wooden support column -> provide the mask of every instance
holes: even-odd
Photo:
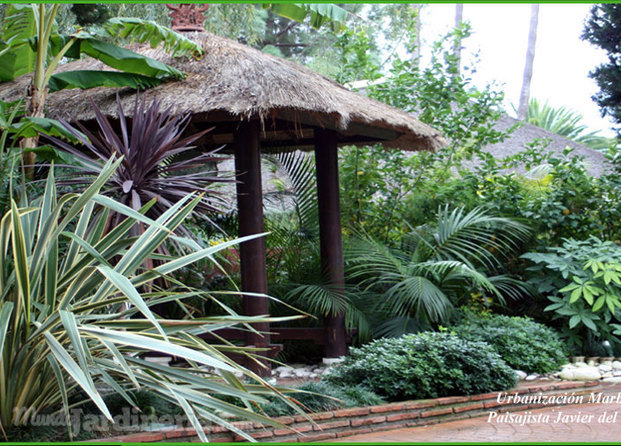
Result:
[[[239,230],[240,237],[264,232],[263,206],[259,136],[260,129],[257,121],[241,122],[235,133],[234,138],[235,162],[237,185],[237,195]],[[267,294],[266,250],[264,237],[260,237],[240,244],[240,259],[242,291]],[[263,297],[243,296],[243,313],[248,316],[267,315],[269,311],[267,298]],[[264,334],[247,333],[246,340],[247,345],[264,348],[270,346],[269,323],[257,323],[252,326]],[[270,373],[269,362],[262,363],[267,367],[262,367],[253,361],[248,361],[247,366],[254,372],[264,376]],[[263,352],[259,355],[267,356],[267,352]]]
[[[329,283],[338,287],[344,292],[344,267],[340,212],[340,198],[338,172],[337,133],[331,130],[315,129],[315,153],[320,233],[320,247],[322,272]],[[325,357],[330,358],[337,358],[347,353],[344,314],[332,314],[324,318],[326,333]]]

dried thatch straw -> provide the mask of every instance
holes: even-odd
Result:
[[[525,149],[527,145],[538,139],[545,140],[548,144],[543,151],[552,153],[558,157],[562,157],[565,149],[570,146],[573,150],[572,156],[583,157],[586,170],[592,176],[599,177],[610,172],[612,167],[605,157],[603,153],[578,142],[569,139],[528,123],[523,123],[503,141],[486,146],[483,150],[491,154],[496,158],[500,159],[515,155]],[[504,114],[493,127],[497,130],[504,131],[517,124],[521,121]],[[521,173],[525,171],[526,166],[521,166],[517,171]],[[466,164],[475,165],[480,164],[474,161]],[[531,168],[536,166],[527,166]]]
[[[329,79],[295,63],[265,53],[222,37],[207,33],[196,33],[189,36],[204,46],[205,54],[202,60],[174,59],[160,50],[136,45],[133,50],[174,66],[188,74],[183,81],[165,83],[148,91],[148,97],[161,100],[163,107],[172,106],[175,114],[191,109],[197,121],[212,119],[214,115],[225,116],[227,121],[238,121],[242,119],[259,118],[263,121],[276,118],[299,124],[314,125],[339,131],[348,140],[362,142],[382,139],[385,147],[393,147],[405,150],[433,150],[445,144],[439,132],[400,110],[350,91]],[[60,116],[73,121],[86,121],[95,118],[88,99],[93,99],[103,112],[114,118],[116,110],[115,96],[118,89],[98,88],[90,90],[66,90],[50,94],[47,103],[48,116]],[[0,98],[6,101],[22,98],[30,79],[28,75],[0,86]],[[58,71],[79,70],[104,70],[110,68],[91,58],[62,65]],[[122,93],[122,103],[127,112],[133,111],[133,99],[130,91]]]

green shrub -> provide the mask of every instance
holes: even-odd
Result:
[[[545,311],[553,312],[553,319],[558,320],[562,323],[562,335],[574,354],[598,355],[606,353],[602,350],[602,341],[607,341],[618,350],[621,346],[621,314],[619,310],[621,306],[621,245],[609,240],[601,240],[593,235],[585,240],[565,239],[561,246],[547,248],[544,252],[533,252],[525,254],[521,257],[531,260],[535,265],[527,269],[531,275],[528,281],[535,286],[538,292],[547,297],[551,304],[546,307]],[[613,352],[606,352],[609,356]]]
[[[374,341],[359,348],[352,348],[349,355],[325,378],[331,383],[343,385],[361,384],[391,401],[469,394],[475,394],[510,388],[515,384],[516,378],[515,374],[492,348],[486,343],[464,340],[453,335],[442,333],[425,332],[407,335],[397,338],[387,338]]]
[[[557,369],[567,361],[566,350],[557,333],[552,329],[525,317],[512,317],[500,315],[477,315],[467,314],[468,316],[458,325],[450,330],[460,337],[472,341],[480,341],[488,343],[503,359],[512,368],[533,373],[546,373]]]
[[[340,385],[324,381],[318,382],[306,382],[295,389],[304,393],[287,394],[297,400],[307,409],[311,412],[320,412],[333,410],[341,408],[379,405],[385,402],[382,398],[370,390],[360,385]],[[278,400],[274,400],[267,404],[261,406],[268,416],[276,416],[291,415],[296,413],[291,407]]]

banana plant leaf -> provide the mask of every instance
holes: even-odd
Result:
[[[17,4],[8,6],[0,33],[4,41],[0,43],[0,82],[10,81],[19,76],[33,71],[35,63],[36,55],[30,46],[25,44],[26,39],[37,34],[36,23],[33,11],[30,5],[22,5]]]
[[[64,125],[58,121],[53,119],[41,117],[23,117],[19,122],[11,125],[7,130],[11,133],[15,133],[14,138],[15,139],[22,137],[28,138],[43,134],[59,138],[72,143],[79,143],[79,139],[66,129]]]
[[[163,79],[179,79],[183,77],[183,73],[175,68],[156,60],[118,46],[97,39],[84,31],[73,36],[61,35],[55,35],[50,38],[50,55],[55,56],[73,39],[71,46],[66,50],[65,57],[79,59],[82,54],[92,57],[117,70]],[[32,46],[36,48],[36,37],[30,40]]]
[[[284,3],[270,3],[262,6],[283,17],[299,22],[303,22],[306,18],[310,16],[310,24],[313,28],[318,29],[326,23],[330,24],[335,31],[344,28],[346,21],[351,14],[343,8],[333,4],[306,4]]]
[[[116,17],[111,19],[104,24],[104,29],[109,35],[141,43],[149,43],[153,49],[162,43],[165,51],[170,53],[174,56],[180,56],[189,55],[198,59],[203,54],[203,50],[201,46],[184,36],[168,28],[162,26],[152,21],[135,18]]]
[[[161,79],[132,73],[107,71],[85,70],[76,70],[67,72],[57,73],[51,76],[48,85],[50,92],[74,88],[87,89],[99,87],[128,87],[137,90],[151,88],[165,82]]]

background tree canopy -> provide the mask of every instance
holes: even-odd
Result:
[[[608,54],[608,62],[601,65],[591,72],[591,76],[598,84],[600,91],[592,97],[600,107],[603,116],[609,116],[617,123],[621,123],[621,4],[600,4],[593,6],[590,17],[586,23],[582,38],[605,50]],[[621,132],[618,127],[617,132]]]

